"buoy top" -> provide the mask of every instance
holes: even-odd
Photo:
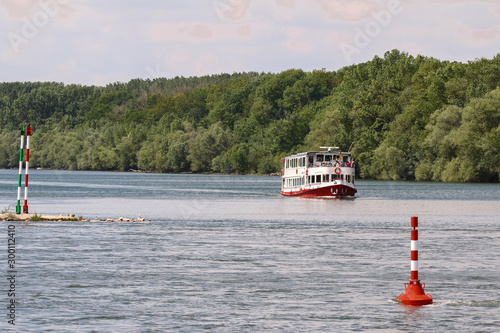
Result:
[[[418,217],[416,216],[412,216],[411,219],[411,227],[414,228],[418,227]]]

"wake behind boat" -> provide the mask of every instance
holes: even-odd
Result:
[[[282,160],[283,164],[281,172],[282,178],[282,184],[281,195],[286,196],[315,197],[354,197],[357,192],[355,185],[355,168],[351,153],[338,151],[339,147],[319,147],[322,149],[327,149],[327,151],[314,151],[301,153],[287,157]]]

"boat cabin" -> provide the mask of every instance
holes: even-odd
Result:
[[[296,154],[285,158],[285,162],[284,169],[295,169],[303,167],[311,168],[312,167],[326,167],[330,166],[350,167],[352,163],[352,157],[351,153],[347,152],[327,152],[324,151],[320,152],[309,152]]]

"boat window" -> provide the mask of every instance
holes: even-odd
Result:
[[[316,175],[316,181],[317,183],[321,183],[321,175]]]
[[[332,161],[332,155],[325,155],[325,161],[328,162]]]
[[[313,166],[312,165],[314,161],[314,157],[313,156],[309,156],[308,158],[308,162],[309,166]]]
[[[330,177],[329,179],[330,175],[329,174],[325,174],[327,175],[324,175],[325,179],[325,182],[329,182],[330,180],[329,181]]]
[[[324,155],[320,154],[322,155],[318,154],[316,157],[316,161],[319,162],[323,162]]]

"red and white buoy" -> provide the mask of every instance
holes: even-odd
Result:
[[[29,160],[29,152],[30,144],[31,128],[29,124],[28,125],[26,131],[26,156],[25,177],[25,185],[24,200],[23,213],[28,213],[28,206],[27,202],[28,190],[28,180]]]
[[[418,226],[418,217],[414,216],[411,219],[411,275],[409,283],[405,283],[405,292],[400,295],[397,299],[404,304],[417,306],[431,304],[432,302],[432,296],[424,293],[425,284],[421,284],[418,278],[418,230],[416,229]]]

